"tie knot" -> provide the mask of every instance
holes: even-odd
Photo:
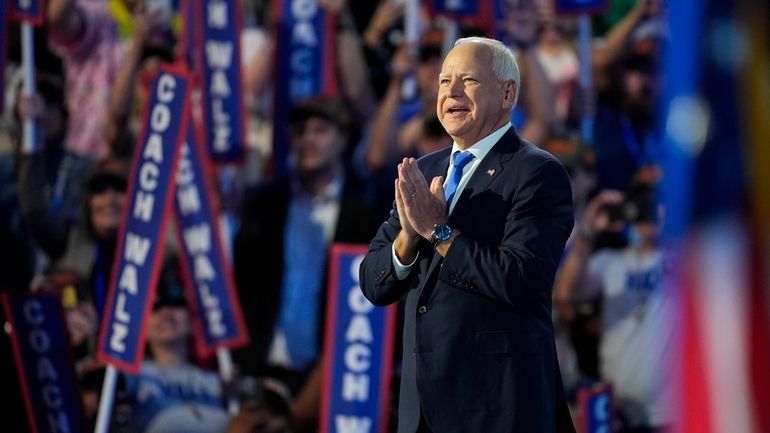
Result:
[[[471,152],[465,151],[457,151],[454,156],[454,160],[453,164],[456,170],[462,171],[469,162],[473,160],[474,156]]]

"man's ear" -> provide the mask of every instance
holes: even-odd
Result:
[[[503,88],[504,93],[503,108],[507,109],[512,108],[515,102],[515,97],[517,89],[517,83],[513,80],[509,80],[504,83],[504,90]]]

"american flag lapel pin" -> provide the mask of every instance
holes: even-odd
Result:
[[[486,171],[486,175],[493,176],[495,172],[495,169],[491,168]]]

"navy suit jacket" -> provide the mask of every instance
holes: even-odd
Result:
[[[566,406],[555,351],[551,313],[553,280],[564,246],[573,226],[573,213],[570,182],[565,169],[553,156],[520,139],[512,127],[494,146],[476,169],[457,202],[448,223],[459,232],[444,259],[424,241],[409,278],[397,280],[392,263],[391,246],[400,229],[397,211],[391,211],[390,217],[380,228],[361,267],[361,288],[368,299],[378,306],[400,301],[406,294],[403,344],[403,360],[398,433],[416,432],[421,414],[433,432],[440,433],[488,433],[507,432],[528,433],[574,431]],[[420,158],[419,166],[429,183],[433,176],[446,176],[451,147]]]

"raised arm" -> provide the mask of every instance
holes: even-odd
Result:
[[[634,6],[607,34],[601,46],[593,50],[592,55],[592,68],[595,74],[602,72],[619,57],[635,27],[646,17],[657,12],[659,8],[657,4],[659,0],[638,0]]]
[[[336,37],[337,49],[336,57],[339,80],[343,95],[351,104],[359,121],[365,121],[371,118],[376,109],[376,102],[373,89],[369,77],[369,73],[363,50],[362,39],[358,33],[348,10],[344,8],[338,14],[338,25]]]
[[[138,5],[134,12],[135,30],[130,48],[118,72],[111,92],[109,108],[105,116],[103,135],[105,142],[111,146],[119,140],[126,130],[126,126],[136,94],[136,83],[142,64],[142,55],[145,43],[152,29],[152,23],[155,16],[146,10],[144,6]]]
[[[621,203],[623,199],[622,194],[617,191],[608,190],[600,193],[587,206],[568,253],[564,259],[555,280],[553,296],[554,305],[564,319],[568,321],[572,320],[574,316],[574,310],[572,306],[578,297],[578,293],[587,283],[586,272],[593,245],[592,241],[597,233],[607,228],[609,221],[607,215],[602,214],[602,208],[608,205]]]
[[[46,178],[46,163],[42,143],[38,143],[33,150],[22,153],[19,163],[17,183],[19,202],[23,217],[33,237],[43,250],[50,258],[55,259],[65,252],[70,222],[54,210],[50,204],[49,187]],[[39,95],[22,96],[19,111],[21,119],[38,118],[42,115],[43,102]]]
[[[399,122],[398,116],[401,97],[402,82],[405,76],[413,71],[416,60],[410,53],[410,48],[405,45],[398,50],[393,59],[392,74],[386,93],[376,112],[372,125],[365,158],[368,168],[374,171],[378,171],[388,166],[394,159],[398,142]]]
[[[530,48],[519,52],[518,60],[524,79],[522,83],[521,96],[528,113],[528,118],[521,131],[522,138],[539,146],[549,137],[551,127],[555,121],[555,99],[554,90],[545,72],[534,54],[533,50]]]

